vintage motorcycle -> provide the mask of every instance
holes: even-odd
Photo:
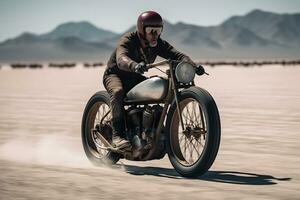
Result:
[[[155,159],[162,159],[167,152],[170,161],[177,172],[183,176],[188,177],[196,177],[201,175],[208,171],[215,159],[219,148],[221,132],[221,127],[218,109],[212,96],[205,90],[194,85],[194,79],[196,72],[196,68],[187,62],[170,60],[163,61],[147,65],[148,69],[168,64],[167,70],[163,72],[167,75],[166,77],[156,76],[151,77],[137,85],[128,92],[124,100],[124,104],[126,123],[126,132],[131,145],[128,149],[119,149],[115,147],[112,141],[112,126],[110,108],[110,97],[106,91],[100,91],[94,94],[89,100],[84,111],[82,121],[82,141],[85,152],[90,161],[95,165],[112,164],[117,163],[119,159],[123,158],[135,161],[145,161]]]

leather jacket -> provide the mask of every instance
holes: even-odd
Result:
[[[179,60],[192,61],[189,57],[182,53],[178,51],[166,41],[160,38],[158,39],[158,43],[156,47],[149,47],[143,50],[140,40],[136,31],[134,32],[129,32],[122,36],[116,48],[112,54],[107,64],[105,75],[110,74],[129,75],[134,73],[134,67],[139,63],[143,61],[147,64],[154,62],[157,56],[159,56],[166,59]]]

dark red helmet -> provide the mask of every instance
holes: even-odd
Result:
[[[153,27],[163,27],[163,22],[162,18],[157,12],[153,11],[145,11],[147,12],[143,12],[138,18],[137,23],[137,30],[140,36],[144,37],[145,35],[145,28],[150,26]]]

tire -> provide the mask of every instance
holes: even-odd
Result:
[[[181,126],[180,118],[178,118],[178,112],[175,100],[173,102],[169,110],[166,125],[166,139],[168,156],[172,165],[178,173],[185,177],[197,177],[206,173],[213,163],[217,155],[219,147],[221,135],[221,129],[219,113],[215,102],[212,96],[204,89],[197,87],[191,87],[180,92],[179,98],[179,103],[183,118],[188,120],[184,121],[185,131],[179,131]],[[199,159],[194,159],[193,153],[190,153],[190,159],[186,153],[187,148],[188,150],[194,149]],[[192,120],[193,112],[196,117],[194,121]],[[188,108],[192,106],[191,113],[189,112]],[[199,111],[199,116],[196,115],[198,109]],[[201,143],[203,136],[204,144]],[[201,146],[202,151],[200,154],[199,152]],[[198,107],[193,105],[198,104]],[[182,151],[182,146],[184,147]]]
[[[91,97],[86,105],[83,115],[82,119],[81,130],[82,142],[85,153],[88,158],[94,165],[98,166],[107,165],[111,165],[117,163],[120,158],[120,155],[107,150],[101,150],[97,148],[94,141],[92,137],[91,129],[95,129],[95,121],[99,122],[98,116],[100,119],[102,114],[102,118],[105,114],[110,108],[110,99],[108,93],[105,91],[99,91]],[[109,120],[110,113],[107,119],[108,124],[110,119]]]

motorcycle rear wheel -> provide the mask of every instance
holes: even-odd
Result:
[[[197,87],[192,87],[182,91],[179,96],[179,105],[184,125],[184,130],[182,130],[181,122],[178,113],[177,107],[175,102],[173,102],[169,110],[167,121],[167,134],[166,138],[168,155],[171,163],[178,173],[185,177],[195,177],[200,176],[207,172],[215,160],[219,148],[221,133],[220,117],[217,106],[212,96],[204,89]]]
[[[85,153],[88,158],[94,165],[99,166],[103,165],[103,164],[107,165],[111,165],[117,163],[120,158],[119,154],[106,150],[99,148],[99,146],[104,146],[100,139],[93,135],[92,130],[95,129],[97,125],[100,126],[100,121],[104,118],[102,123],[110,124],[111,118],[111,113],[107,114],[110,109],[110,99],[108,93],[105,91],[99,91],[92,96],[87,103],[83,114],[82,121],[81,130],[82,142],[84,149]],[[110,138],[110,143],[112,142]],[[104,133],[99,133],[102,134]]]

